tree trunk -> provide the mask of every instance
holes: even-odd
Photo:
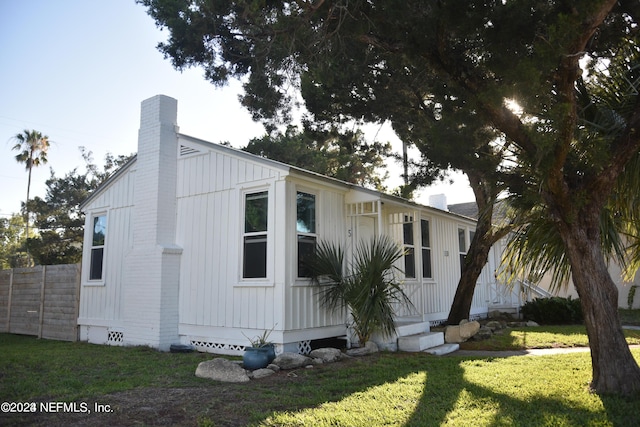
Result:
[[[630,351],[622,330],[618,313],[618,291],[609,273],[600,245],[599,212],[592,208],[592,212],[581,211],[582,215],[572,223],[562,223],[560,232],[567,249],[567,254],[571,265],[573,281],[579,294],[591,351],[593,377],[591,387],[596,393],[612,393],[629,394],[640,391],[640,370]]]
[[[469,319],[474,292],[477,281],[488,259],[489,252],[494,242],[489,232],[482,235],[477,231],[471,246],[465,258],[462,274],[459,281],[447,321],[448,325],[455,325],[459,324],[461,320]]]
[[[495,177],[487,176],[481,171],[468,169],[464,171],[468,176],[470,185],[474,192],[478,209],[478,216],[474,238],[467,253],[454,298],[447,321],[448,325],[457,325],[462,320],[469,319],[476,283],[487,261],[491,247],[511,230],[511,225],[493,226],[493,214],[499,190],[495,186]]]

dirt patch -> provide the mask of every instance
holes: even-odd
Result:
[[[200,387],[172,388],[142,388],[107,394],[82,401],[68,403],[75,406],[64,408],[60,407],[60,412],[48,413],[40,410],[39,401],[36,413],[10,414],[0,414],[0,425],[5,426],[127,426],[195,426],[199,423],[219,427],[237,427],[246,425],[256,418],[251,415],[273,410],[296,409],[286,407],[280,403],[278,390],[283,390],[293,383],[309,380],[306,368],[292,371],[281,371],[268,377],[241,384],[235,384],[212,381]],[[313,367],[314,371],[332,369],[346,369],[354,360],[346,360],[341,362]],[[366,364],[377,360],[377,356],[368,356]],[[78,411],[69,413],[69,409]]]

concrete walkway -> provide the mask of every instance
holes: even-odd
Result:
[[[448,356],[486,357],[500,357],[523,356],[531,355],[534,356],[538,356],[586,352],[590,351],[590,347],[572,347],[570,348],[557,348],[537,349],[533,349],[509,351],[496,351],[474,350],[459,350],[448,354]],[[623,329],[627,329],[640,330],[640,326],[623,325]],[[630,345],[629,349],[636,349],[640,348],[640,345]]]

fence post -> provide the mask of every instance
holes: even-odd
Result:
[[[77,320],[79,316],[80,293],[81,289],[81,263],[76,264],[75,285],[75,323],[75,341],[79,341],[80,338],[79,333],[80,331]]]
[[[40,302],[39,321],[38,334],[38,338],[42,338],[44,311],[45,287],[46,279],[46,266],[43,264],[42,269],[41,289],[40,298]]]
[[[10,332],[11,310],[12,302],[13,278],[14,268],[10,269],[9,278],[9,288],[8,292],[7,311],[7,321],[6,323],[7,333],[11,333]]]

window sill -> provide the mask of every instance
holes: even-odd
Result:
[[[276,284],[272,281],[268,280],[257,281],[259,280],[244,280],[246,281],[241,281],[235,284],[234,283],[234,287],[274,287],[275,285]]]
[[[83,283],[83,286],[88,287],[102,287],[106,286],[106,282],[104,281],[87,281]]]

